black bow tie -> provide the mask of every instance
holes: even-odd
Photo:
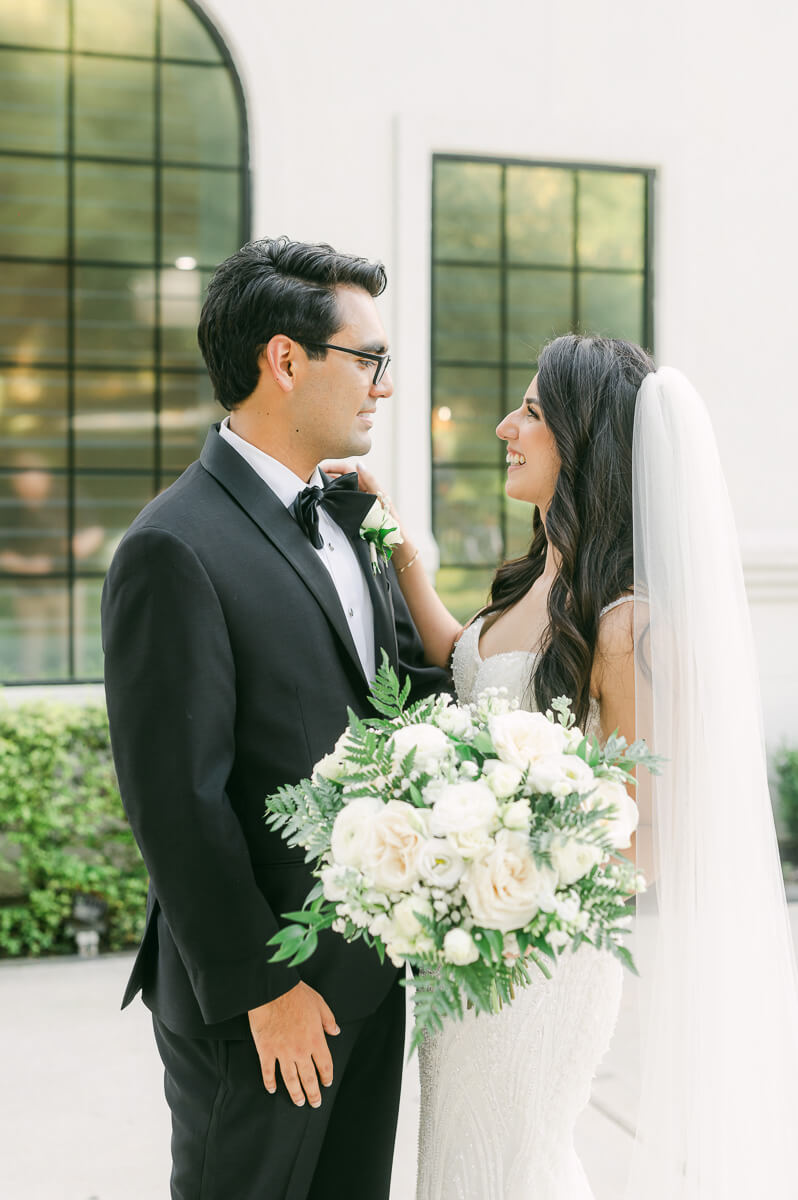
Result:
[[[318,505],[322,505],[333,520],[351,537],[358,534],[364,517],[374,503],[375,497],[368,493],[359,492],[357,472],[352,472],[329,481],[323,487],[309,486],[299,493],[290,507],[290,511],[303,531],[316,549],[322,549],[324,542],[319,532]]]

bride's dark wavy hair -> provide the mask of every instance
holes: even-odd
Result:
[[[644,377],[655,368],[652,359],[639,345],[596,336],[566,335],[549,342],[539,355],[537,380],[539,405],[555,441],[561,464],[545,526],[537,509],[534,514],[532,543],[526,556],[502,564],[493,580],[489,602],[481,614],[499,613],[519,601],[543,572],[548,541],[558,550],[562,564],[548,596],[548,627],[534,673],[534,689],[537,706],[544,713],[556,696],[571,696],[577,723],[583,726],[588,715],[591,673],[596,649],[601,608],[633,588],[632,445],[636,397]]]

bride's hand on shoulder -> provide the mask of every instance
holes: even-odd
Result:
[[[388,509],[399,525],[400,518],[391,499],[384,491],[375,475],[359,462],[353,463],[346,460],[328,460],[320,464],[321,470],[330,477],[335,478],[348,473],[356,472],[358,476],[359,491],[376,495],[380,500],[384,507]]]

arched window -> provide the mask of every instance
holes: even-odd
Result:
[[[27,0],[6,7],[0,22],[0,554],[0,680],[10,683],[94,680],[102,677],[98,609],[103,577],[117,542],[137,511],[195,459],[216,409],[196,344],[195,332],[203,288],[215,265],[244,242],[250,233],[246,118],[241,86],[222,40],[203,14],[186,0]]]

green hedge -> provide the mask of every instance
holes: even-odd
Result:
[[[148,878],[122,809],[112,761],[107,717],[103,707],[40,702],[11,706],[0,700],[0,857],[6,899],[0,900],[0,957],[76,952],[76,945],[69,927],[76,892],[98,897],[108,905],[101,945],[103,949],[118,950],[135,946],[142,932]]]
[[[798,852],[798,748],[788,749],[781,749],[775,756],[774,764],[779,800],[779,808],[785,831],[793,854]]]

